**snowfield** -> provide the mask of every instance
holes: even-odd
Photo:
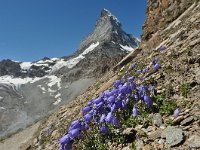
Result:
[[[65,66],[69,68],[73,68],[75,65],[79,63],[79,61],[85,58],[84,55],[85,55],[94,50],[99,44],[99,42],[95,43],[93,43],[79,55],[78,56],[67,61],[64,61],[64,59],[62,59],[58,61],[57,62],[52,68],[52,72],[54,72]]]

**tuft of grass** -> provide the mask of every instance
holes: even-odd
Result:
[[[170,118],[166,120],[165,123],[167,126],[171,126],[175,124],[174,123],[172,119]]]
[[[161,93],[161,94],[156,96],[155,99],[155,101],[157,105],[159,112],[164,115],[171,115],[177,106],[176,102],[172,100],[167,100],[166,95],[165,93]]]
[[[181,85],[180,89],[182,96],[186,97],[186,99],[189,93],[190,87],[191,89],[190,83],[185,83]]]

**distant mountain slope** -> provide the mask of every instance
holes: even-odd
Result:
[[[94,82],[96,78],[107,72],[110,68],[116,64],[131,51],[139,45],[139,41],[131,35],[124,32],[118,19],[107,10],[103,8],[100,17],[97,21],[93,32],[86,37],[80,44],[80,46],[74,54],[70,56],[59,58],[48,58],[46,57],[38,61],[32,62],[18,62],[10,60],[4,60],[0,62],[0,137],[24,127],[32,123],[37,119],[39,119],[45,116],[59,106],[83,92],[90,85]]]

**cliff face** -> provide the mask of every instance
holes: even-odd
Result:
[[[147,17],[145,22],[143,26],[143,34],[142,38],[143,42],[148,41],[153,35],[155,33],[160,30],[162,30],[166,28],[169,24],[175,20],[186,10],[197,0],[148,0],[148,4],[146,14]]]

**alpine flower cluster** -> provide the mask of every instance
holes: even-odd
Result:
[[[60,139],[60,143],[59,150],[70,150],[72,147],[72,143],[76,140],[80,138],[86,130],[91,130],[90,127],[92,125],[98,126],[99,133],[104,135],[109,134],[110,131],[109,126],[112,126],[116,128],[121,126],[121,118],[119,117],[119,113],[127,111],[127,109],[131,107],[132,111],[131,112],[132,118],[136,118],[140,112],[137,105],[142,103],[145,108],[151,108],[153,104],[152,97],[154,89],[153,85],[147,85],[143,82],[144,76],[151,69],[157,71],[160,67],[158,63],[159,58],[155,58],[151,64],[152,68],[146,67],[140,70],[136,69],[135,65],[131,65],[128,70],[132,71],[135,70],[135,72],[139,78],[140,83],[136,80],[135,76],[126,77],[126,71],[125,76],[123,76],[121,80],[116,80],[113,85],[112,89],[107,90],[103,92],[96,98],[91,100],[87,104],[82,110],[83,117],[81,119],[73,121],[70,125],[67,133]],[[175,116],[179,115],[176,111]]]

